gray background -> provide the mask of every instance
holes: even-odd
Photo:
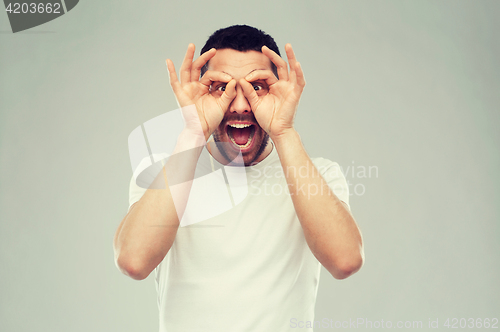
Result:
[[[286,42],[291,42],[308,80],[295,123],[310,155],[336,160],[343,168],[377,166],[378,177],[346,176],[363,194],[351,196],[351,207],[364,235],[366,262],[361,271],[345,281],[336,281],[323,270],[316,308],[316,319],[346,320],[360,318],[376,321],[422,320],[425,328],[430,318],[442,325],[446,318],[500,318],[499,273],[500,162],[498,144],[500,63],[499,25],[500,1],[244,1],[82,1],[69,13],[53,21],[22,33],[11,34],[6,12],[0,14],[0,145],[0,331],[156,331],[158,315],[153,277],[139,283],[122,275],[113,264],[112,237],[128,206],[128,185],[131,174],[126,137],[136,126],[177,106],[169,87],[165,59],[170,56],[178,67],[189,42],[194,42],[199,50],[211,31],[233,24],[252,24],[273,35],[282,50]]]

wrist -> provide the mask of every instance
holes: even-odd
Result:
[[[184,128],[179,135],[177,139],[176,150],[180,150],[182,151],[198,147],[205,145],[208,138],[204,134],[199,131],[195,131],[185,128]]]
[[[280,132],[279,134],[274,135],[270,135],[270,137],[277,147],[281,145],[287,144],[289,142],[293,142],[299,140],[300,142],[300,136],[296,130],[292,127],[290,128]]]

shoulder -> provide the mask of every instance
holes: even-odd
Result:
[[[349,185],[343,173],[341,166],[336,162],[323,158],[311,158],[313,163],[318,170],[320,174],[324,179],[337,197],[346,204],[350,210],[349,201]]]

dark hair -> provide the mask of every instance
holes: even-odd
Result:
[[[213,48],[218,49],[233,49],[241,52],[252,51],[256,51],[261,52],[262,46],[266,46],[275,52],[280,55],[279,49],[276,43],[272,37],[261,30],[247,25],[234,25],[229,27],[220,29],[214,32],[209,38],[201,50],[200,55]],[[208,62],[201,68],[201,76],[208,70]],[[278,77],[276,66],[271,61],[271,68],[276,77]]]

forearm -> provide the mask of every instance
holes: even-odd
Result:
[[[331,190],[308,156],[296,131],[291,130],[285,134],[273,138],[285,175],[292,200],[299,220],[303,229],[306,240],[312,252],[327,270],[336,278],[342,279],[359,270],[363,261],[363,252],[361,235],[354,219],[346,207]]]
[[[167,190],[155,190],[149,189],[139,201],[132,206],[129,212],[122,221],[115,235],[114,246],[116,264],[123,273],[135,279],[141,280],[147,277],[150,273],[161,261],[167,253],[171,246],[175,238],[179,222],[171,196]]]
[[[182,139],[183,135],[180,136],[175,152],[157,176],[155,180],[145,192],[139,201],[135,203],[120,224],[114,237],[114,247],[116,264],[123,273],[135,279],[145,279],[150,273],[163,259],[172,245],[189,196],[190,189],[196,166],[202,147],[203,141],[190,139]]]

